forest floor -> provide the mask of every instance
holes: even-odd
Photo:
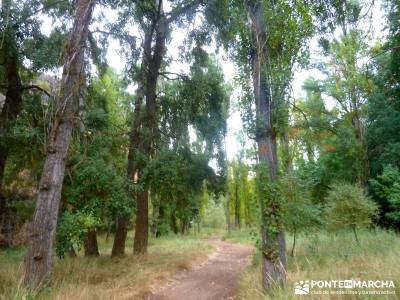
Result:
[[[112,237],[107,240],[104,235],[99,235],[98,239],[101,256],[96,258],[85,258],[81,250],[76,258],[56,259],[52,284],[39,293],[33,293],[22,287],[23,263],[25,252],[23,247],[4,250],[0,250],[0,300],[19,300],[23,299],[46,300],[53,299],[66,300],[72,299],[76,300],[173,299],[181,300],[192,299],[204,299],[279,300],[299,300],[298,296],[294,295],[294,282],[308,279],[329,280],[356,278],[368,280],[395,280],[396,295],[380,295],[379,299],[391,300],[397,299],[400,294],[400,270],[399,266],[400,248],[400,238],[398,234],[380,229],[360,231],[359,236],[361,244],[357,244],[351,231],[332,234],[322,231],[299,236],[296,245],[296,253],[294,257],[288,256],[288,281],[285,287],[267,295],[263,293],[260,274],[261,256],[256,249],[255,255],[251,255],[258,237],[256,229],[235,230],[228,234],[222,229],[202,228],[201,234],[192,232],[183,236],[169,235],[155,239],[150,238],[148,252],[144,257],[131,256],[133,245],[133,233],[129,231],[125,256],[120,258],[111,258]],[[347,295],[333,299],[359,300],[364,299],[378,299],[373,296],[365,297]],[[287,238],[288,253],[290,253],[291,237],[288,233]],[[222,240],[211,237],[222,236]],[[319,299],[332,299],[320,297]]]
[[[207,241],[217,249],[210,255],[208,260],[202,264],[189,271],[182,271],[160,286],[157,286],[155,290],[147,299],[152,300],[164,300],[187,299],[195,300],[222,299],[236,299],[236,295],[238,287],[240,274],[249,265],[253,247],[223,241],[218,238],[211,238]]]
[[[206,261],[211,253],[215,251],[214,247],[205,239],[209,236],[205,233],[193,235],[193,233],[183,236],[170,235],[156,239],[152,238],[149,241],[148,253],[144,256],[133,256],[131,252],[133,248],[133,232],[129,232],[126,247],[126,256],[117,258],[111,258],[112,238],[106,240],[105,235],[98,235],[100,257],[88,258],[83,256],[82,249],[75,258],[56,259],[54,268],[52,284],[38,293],[26,290],[22,285],[23,267],[23,261],[26,251],[24,247],[13,248],[6,250],[0,250],[0,300],[16,300],[27,299],[44,300],[53,299],[66,300],[72,299],[76,300],[143,299],[151,293],[153,285],[158,282],[164,282],[176,274],[184,270],[190,270]]]

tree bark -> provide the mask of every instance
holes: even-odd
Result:
[[[226,202],[226,220],[227,228],[229,235],[231,232],[232,227],[231,229],[230,211],[230,197],[228,189],[225,194]]]
[[[234,204],[235,212],[235,227],[236,229],[240,229],[241,225],[240,214],[240,202],[238,190],[239,186],[238,182],[235,182],[235,199]],[[239,181],[239,180],[238,176],[235,180]]]
[[[263,288],[267,290],[278,285],[282,285],[286,279],[286,252],[285,237],[280,218],[280,211],[279,202],[274,187],[276,185],[278,168],[277,148],[276,133],[272,125],[273,111],[273,104],[267,69],[268,62],[267,35],[267,29],[265,23],[263,1],[259,0],[247,4],[247,8],[250,19],[250,28],[253,45],[251,56],[252,77],[257,119],[256,130],[256,139],[258,150],[258,158],[260,166],[259,175],[260,180],[265,180],[268,192],[266,192],[263,186],[260,199],[261,215],[262,259]]]
[[[225,190],[226,210],[226,222],[228,234],[232,233],[231,232],[231,227],[230,208],[230,202],[229,183],[229,165],[227,156],[226,139],[226,131],[224,134],[224,143],[225,163],[225,167],[224,165],[225,171]]]
[[[95,257],[100,256],[99,249],[98,251],[97,234],[96,229],[89,229],[87,233],[87,234],[86,238],[84,242],[84,246],[85,256],[90,257]]]
[[[122,217],[117,219],[116,224],[116,231],[113,244],[111,257],[121,256],[124,255],[125,244],[126,242],[127,232],[128,218],[126,217],[122,218]]]
[[[296,228],[293,233],[293,240],[291,252],[291,256],[294,257],[295,253],[296,239],[296,237],[297,233]]]
[[[360,243],[357,233],[357,232],[355,224],[352,228],[355,238],[355,239],[357,243],[357,245],[360,245]]]
[[[145,32],[145,36],[143,44],[143,50],[140,74],[138,84],[138,88],[136,92],[135,106],[134,111],[129,138],[128,162],[127,171],[127,176],[133,183],[137,183],[139,170],[141,163],[138,159],[141,155],[140,150],[140,146],[142,139],[141,134],[141,130],[143,118],[142,107],[145,94],[146,73],[149,67],[149,62],[151,58],[151,45],[154,32],[154,26],[152,26]],[[117,228],[113,245],[112,256],[117,256],[124,255],[125,251],[125,243],[127,234],[128,216],[120,216],[117,220]],[[138,197],[134,195],[127,189],[128,196],[133,197]]]
[[[19,73],[19,60],[15,29],[13,28],[11,12],[11,0],[3,0],[2,3],[1,17],[7,24],[2,33],[3,41],[0,50],[0,56],[4,62],[5,73],[7,82],[5,99],[0,115],[0,238],[0,246],[5,247],[10,247],[12,243],[14,220],[11,216],[12,213],[7,206],[7,200],[3,190],[3,182],[6,163],[9,152],[7,144],[4,142],[12,126],[22,109],[22,85]]]
[[[42,174],[39,185],[38,194],[27,255],[25,260],[26,266],[24,284],[38,286],[48,279],[52,269],[54,244],[60,199],[65,170],[65,164],[78,104],[80,83],[83,71],[84,61],[84,51],[88,35],[88,27],[92,17],[92,13],[96,0],[77,0],[76,5],[74,22],[67,46],[59,99],[57,103],[57,112],[48,143],[47,152]]]
[[[145,156],[147,160],[141,170],[142,171],[146,163],[151,157],[153,150],[153,146],[157,129],[156,114],[156,92],[159,73],[166,49],[166,41],[168,30],[168,24],[163,11],[163,5],[162,0],[156,0],[155,2],[158,8],[158,16],[153,20],[155,31],[154,33],[155,37],[153,51],[146,74],[145,85],[145,97],[146,101],[145,114],[143,121],[143,126],[142,130],[145,134],[142,135],[142,152]],[[137,214],[135,227],[134,248],[134,254],[143,254],[147,252],[148,230],[148,191],[139,192],[137,199]]]
[[[170,217],[170,225],[174,234],[178,234],[179,231],[178,228],[176,220],[176,218],[175,214],[172,210]]]
[[[148,238],[148,232],[149,228],[148,223],[148,194],[147,190],[138,193],[137,202],[136,224],[135,228],[134,245],[134,254],[145,254],[147,250]]]

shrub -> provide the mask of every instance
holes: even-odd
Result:
[[[339,184],[334,184],[326,197],[327,203],[325,213],[327,220],[328,229],[332,230],[347,229],[351,229],[353,232],[357,243],[360,243],[357,235],[357,229],[364,228],[370,225],[378,213],[378,207],[366,194],[364,190],[361,186],[347,183],[341,183]]]

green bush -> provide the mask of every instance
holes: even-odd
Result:
[[[383,215],[387,218],[395,222],[400,222],[400,173],[399,169],[391,165],[386,165],[381,175],[377,176],[377,179],[370,179],[371,188],[374,193],[377,197],[381,199],[380,203],[386,208],[383,210],[387,212]]]
[[[370,225],[375,217],[378,215],[378,207],[366,194],[364,190],[361,186],[347,183],[342,183],[338,184],[334,184],[326,197],[327,203],[325,214],[327,221],[328,230],[352,229],[357,243],[360,243],[357,235],[357,229],[364,228]]]
[[[56,251],[57,255],[61,258],[69,251],[74,249],[74,245],[79,250],[83,245],[84,241],[88,229],[94,228],[99,225],[99,220],[90,214],[85,214],[81,212],[73,213],[68,212],[64,212],[60,219],[57,230],[57,242]]]

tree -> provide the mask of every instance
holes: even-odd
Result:
[[[334,41],[330,43],[328,53],[331,58],[330,62],[326,65],[326,70],[328,77],[323,88],[326,93],[337,101],[340,110],[343,115],[341,121],[346,128],[352,128],[353,134],[348,134],[354,141],[351,146],[351,151],[355,151],[357,154],[353,163],[357,179],[362,185],[366,185],[369,175],[369,163],[365,133],[366,106],[365,105],[368,95],[372,89],[372,81],[365,77],[365,70],[359,67],[358,57],[364,57],[366,54],[366,45],[364,41],[364,37],[360,31],[354,29],[342,37],[340,41]]]
[[[51,271],[53,259],[53,246],[55,238],[59,204],[64,176],[66,159],[75,117],[77,110],[77,104],[83,71],[84,51],[88,36],[88,27],[91,21],[92,13],[95,4],[95,0],[79,0],[76,4],[74,22],[66,49],[65,60],[59,98],[57,104],[57,113],[48,144],[46,157],[40,182],[35,212],[31,229],[31,235],[26,260],[26,266],[24,282],[27,284],[38,285],[47,279]]]
[[[124,114],[125,109],[124,105],[129,95],[124,91],[125,87],[118,75],[112,69],[106,69],[100,78],[93,77],[89,83],[85,109],[79,119],[85,121],[79,125],[80,133],[72,142],[67,169],[69,175],[64,181],[62,211],[94,219],[97,222],[86,222],[82,224],[91,226],[85,228],[88,237],[84,243],[86,256],[98,256],[96,232],[105,222],[109,228],[119,214],[132,215],[132,207],[123,188],[126,184],[126,175],[124,177],[126,153],[125,148],[127,144],[127,126]]]
[[[244,222],[247,227],[254,223],[257,218],[257,209],[252,188],[252,183],[249,174],[250,169],[245,163],[239,154],[236,161],[236,159],[230,162],[229,191],[231,204],[233,207],[234,220],[234,224],[236,229],[241,228]]]
[[[144,34],[142,54],[142,61],[138,77],[138,87],[136,95],[134,118],[131,124],[130,139],[127,174],[129,179],[133,182],[137,182],[154,152],[154,141],[157,135],[157,110],[159,105],[157,102],[157,85],[166,50],[166,44],[171,24],[181,19],[196,8],[201,3],[197,1],[184,1],[175,5],[169,13],[165,13],[163,0],[156,0],[151,2],[145,1],[139,1],[136,18]],[[142,254],[147,251],[148,231],[148,190],[142,190],[137,192],[135,196],[137,205],[135,230],[134,249],[134,254]],[[118,221],[118,226],[113,249],[113,255],[120,255],[124,253],[124,248],[125,244],[127,220],[123,218]]]
[[[225,190],[225,174],[223,168],[224,158],[221,154],[221,146],[226,127],[226,114],[229,98],[229,90],[225,84],[221,68],[213,56],[209,56],[201,47],[194,47],[188,58],[191,65],[189,75],[182,75],[180,80],[162,82],[159,95],[160,110],[158,114],[158,128],[160,133],[154,143],[156,153],[144,171],[145,177],[139,182],[142,187],[150,190],[154,205],[152,210],[156,210],[158,234],[162,234],[162,230],[171,230],[175,233],[187,231],[193,222],[199,222],[202,208],[202,195],[205,183],[210,193],[219,194]],[[208,165],[213,158],[217,160],[217,175]],[[189,134],[191,128],[195,134],[194,140],[191,145]]]
[[[283,2],[276,6],[268,6],[266,1],[248,2],[245,6],[251,21],[249,24],[250,58],[255,108],[255,137],[257,144],[259,166],[258,171],[258,195],[260,200],[261,216],[262,221],[261,226],[263,262],[263,285],[265,289],[281,284],[285,281],[286,267],[285,239],[280,212],[280,203],[277,196],[276,185],[278,174],[277,139],[281,122],[286,122],[281,119],[282,105],[288,82],[291,75],[293,64],[300,52],[302,45],[312,29],[310,17],[302,11],[302,7],[290,2]],[[278,24],[282,21],[280,29],[289,26],[289,30],[298,30],[298,35],[286,36],[278,32],[272,22]],[[283,68],[283,72],[273,75],[273,68]],[[294,12],[299,12],[297,21]]]
[[[206,9],[207,26],[210,31],[216,29],[218,33],[218,41],[227,48],[240,71],[239,82],[244,95],[242,103],[242,115],[250,135],[257,141],[257,159],[259,163],[257,185],[262,220],[261,226],[263,265],[263,285],[265,289],[282,284],[285,280],[285,271],[286,259],[283,228],[280,216],[280,205],[274,186],[278,177],[277,138],[284,132],[284,125],[287,121],[287,108],[285,102],[294,64],[302,60],[305,42],[313,30],[312,20],[307,4],[294,1],[245,1],[243,11],[243,1],[213,1]]]
[[[388,227],[393,226],[399,229],[400,219],[400,174],[399,169],[391,165],[388,165],[384,167],[382,174],[378,175],[375,179],[370,179],[370,184],[373,194],[378,201],[380,209],[381,215],[384,219],[380,223]]]
[[[361,186],[347,183],[337,184],[332,186],[327,197],[327,204],[325,212],[328,226],[328,229],[334,230],[345,229],[350,229],[354,232],[355,239],[358,244],[360,243],[357,233],[357,229],[364,228],[370,225],[379,212],[377,206],[365,193],[365,192]]]
[[[289,173],[280,179],[280,194],[283,200],[282,210],[283,218],[286,230],[293,234],[293,240],[291,254],[293,257],[295,254],[296,239],[299,233],[304,232],[308,232],[322,224],[321,214],[321,210],[319,206],[312,203],[312,200],[309,185],[305,180],[302,180],[298,174]]]
[[[392,210],[388,204],[388,198],[376,192],[375,182],[383,184],[381,176],[387,178],[392,171],[390,165],[394,168],[400,167],[400,141],[398,133],[400,129],[400,74],[399,70],[400,52],[400,27],[399,22],[400,6],[398,1],[386,1],[388,24],[388,36],[385,44],[376,46],[374,50],[374,54],[369,65],[370,69],[368,74],[373,80],[375,87],[368,100],[368,125],[366,134],[368,143],[368,153],[371,164],[371,176],[375,180],[370,182],[374,198],[380,206],[381,210],[381,217],[379,221],[383,226],[399,228],[400,224],[392,219],[388,215]]]
[[[40,1],[22,1],[2,0],[1,11],[0,32],[2,39],[0,50],[0,91],[5,94],[4,103],[0,111],[0,233],[7,238],[0,240],[0,245],[7,247],[11,245],[12,235],[13,231],[6,227],[13,227],[13,213],[10,207],[12,205],[5,194],[6,190],[3,185],[5,177],[6,165],[8,158],[13,154],[11,150],[13,135],[12,131],[24,107],[24,103],[31,97],[33,92],[39,92],[40,95],[50,96],[49,92],[38,84],[31,84],[38,76],[38,71],[48,69],[56,64],[54,60],[54,54],[58,49],[58,45],[55,41],[54,36],[46,37],[40,32],[40,22],[34,12],[40,9],[48,9],[42,6]],[[52,51],[45,47],[41,48],[39,47],[53,44]],[[30,65],[26,66],[25,61],[31,61]],[[42,57],[46,55],[46,62]]]

